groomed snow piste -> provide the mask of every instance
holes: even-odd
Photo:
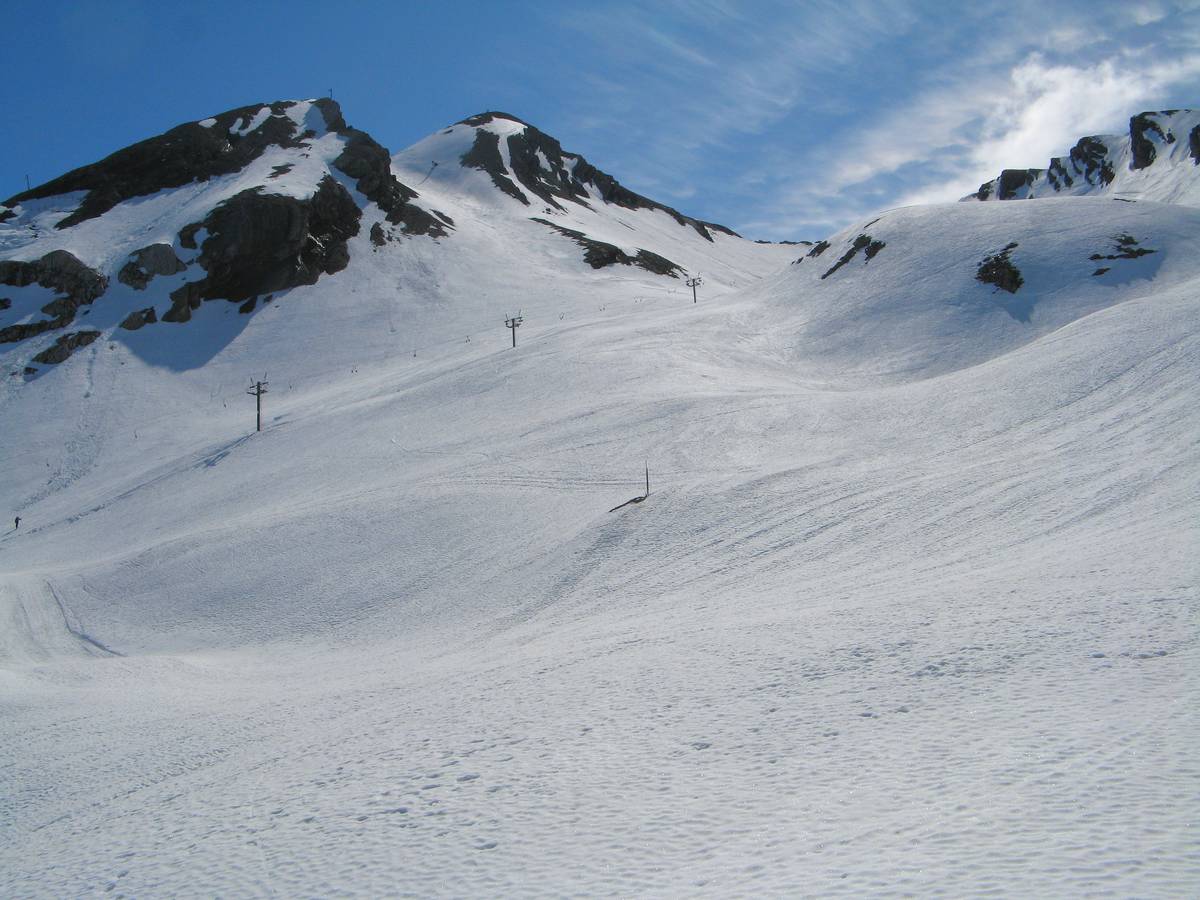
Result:
[[[365,229],[350,241],[351,266],[247,316],[212,300],[188,324],[117,334],[117,300],[104,336],[63,363],[0,393],[0,508],[21,512],[21,529],[0,534],[0,886],[3,896],[776,896],[1193,895],[1200,886],[1195,844],[1197,753],[1197,573],[1200,423],[1200,210],[1087,198],[895,210],[831,238],[826,249],[762,247],[718,233],[717,249],[658,210],[628,210],[633,243],[710,277],[696,305],[682,282],[628,266],[592,272],[573,243],[489,195],[486,173],[466,170],[416,185],[417,148],[396,160],[401,179],[456,222],[453,236],[373,247]],[[1024,280],[1016,294],[975,279],[981,263],[1014,243],[1007,256]],[[581,208],[565,226],[597,235],[615,221]],[[267,377],[262,434],[246,386]],[[1153,252],[1108,260],[1126,235]],[[649,498],[609,513],[642,490],[643,465],[651,471]],[[514,351],[503,318],[524,315]]]

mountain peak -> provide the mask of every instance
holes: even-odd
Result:
[[[148,138],[13,197],[3,203],[9,208],[24,202],[78,192],[87,192],[78,209],[55,224],[60,230],[103,214],[125,200],[239,171],[272,147],[292,148],[328,133],[348,130],[338,104],[330,98],[298,101],[278,101],[239,107],[202,120],[181,124],[158,136]]]
[[[416,168],[434,162],[441,164],[455,157],[462,167],[486,172],[497,189],[523,206],[532,208],[538,202],[547,213],[563,213],[572,205],[593,209],[595,205],[611,205],[628,209],[653,209],[667,213],[680,225],[692,228],[709,242],[714,231],[736,236],[736,232],[724,226],[687,216],[672,207],[646,197],[625,187],[613,176],[597,168],[581,155],[565,150],[557,139],[517,116],[501,111],[487,111],[464,119],[405,152],[402,157]],[[472,129],[474,133],[463,134],[463,128]]]

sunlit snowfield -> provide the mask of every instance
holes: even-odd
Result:
[[[792,264],[808,247],[732,250],[693,303],[682,283],[635,270],[594,275],[571,244],[529,226],[528,250],[498,249],[485,200],[453,206],[461,248],[411,240],[398,275],[360,234],[350,248],[357,267],[286,296],[249,319],[213,302],[189,325],[101,341],[29,384],[4,384],[0,507],[24,509],[21,530],[0,540],[0,892],[9,897],[84,896],[1035,895],[1189,896],[1200,891],[1196,628],[1200,423],[1200,210],[1089,199],[900,210],[836,236],[823,255]],[[1011,297],[973,279],[979,259],[1013,241],[1027,288]],[[1089,257],[1125,232],[1157,251],[1095,278]],[[887,246],[820,278],[862,232]],[[245,386],[269,378],[261,435]],[[608,511],[641,492],[646,463],[652,491],[644,502]],[[516,351],[502,318],[522,311]]]

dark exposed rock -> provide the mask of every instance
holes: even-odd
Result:
[[[293,164],[286,164],[276,165],[272,166],[272,173],[267,177],[270,179],[275,179],[287,173],[293,169]]]
[[[159,275],[172,275],[183,271],[187,268],[177,257],[171,245],[163,243],[157,243],[136,251],[132,254],[129,261],[122,267],[117,276],[119,281],[138,290],[144,290],[151,279]]]
[[[0,311],[9,309],[11,306],[11,298],[0,298]]]
[[[182,228],[179,233],[179,238],[180,244],[183,248],[194,250],[199,248],[196,242],[196,235],[203,226],[203,222],[195,222],[187,225]]]
[[[33,361],[45,364],[56,364],[64,362],[77,349],[89,345],[100,336],[100,331],[81,331],[59,336],[54,344],[50,347],[33,357]]]
[[[356,180],[356,189],[386,212],[388,222],[401,225],[406,234],[437,236],[446,236],[445,226],[428,212],[410,202],[418,196],[416,192],[399,181],[392,172],[390,155],[385,148],[364,132],[350,128],[343,128],[337,133],[348,140],[345,149],[333,163],[334,167]]]
[[[529,199],[508,176],[499,149],[499,135],[481,128],[476,134],[474,144],[461,158],[462,165],[487,172],[500,190],[527,206],[531,204]]]
[[[1047,171],[1047,177],[1052,186],[1056,191],[1073,186],[1074,180],[1064,166],[1061,158],[1055,158],[1051,163]]]
[[[1156,252],[1155,250],[1139,246],[1139,241],[1127,233],[1114,236],[1113,240],[1116,246],[1116,252],[1111,254],[1094,253],[1088,258],[1093,261],[1127,259],[1136,259]]]
[[[1191,130],[1189,137],[1189,142],[1190,154],[1193,160],[1194,165],[1200,165],[1200,123]]]
[[[812,246],[812,247],[806,255],[807,258],[814,258],[820,256],[824,251],[828,249],[830,245],[827,240],[821,240]]]
[[[239,306],[238,310],[239,314],[249,314],[253,312],[257,304],[257,297],[252,297]]]
[[[156,323],[158,320],[154,306],[146,308],[132,312],[120,323],[120,327],[127,330],[135,331],[146,325]]]
[[[1147,135],[1155,134],[1165,142],[1167,137],[1158,122],[1153,118],[1154,113],[1141,113],[1130,118],[1130,132],[1132,159],[1130,165],[1131,169],[1142,169],[1151,165],[1156,160],[1156,150],[1154,144]]]
[[[1110,184],[1115,176],[1115,171],[1107,158],[1108,148],[1097,136],[1083,137],[1070,151],[1069,158],[1076,172],[1082,171],[1085,180],[1091,185]]]
[[[573,240],[585,249],[584,260],[593,268],[597,269],[616,264],[637,266],[653,273],[677,278],[684,270],[680,266],[665,258],[650,251],[639,249],[636,256],[630,256],[616,246],[589,238],[580,232],[560,226],[541,218],[532,219],[548,227]]]
[[[18,287],[37,284],[62,294],[42,308],[51,319],[0,328],[0,343],[19,341],[45,331],[65,327],[73,321],[80,306],[90,304],[107,290],[108,279],[84,264],[66,250],[55,250],[35,261],[0,261],[0,283]]]
[[[16,216],[16,214],[13,210],[0,206],[0,224]]]
[[[986,256],[981,262],[976,273],[976,280],[992,285],[1014,295],[1024,282],[1023,277],[1011,260],[1011,251],[1019,246],[1016,242],[1009,244],[998,253]]]
[[[1100,267],[1091,274],[1094,276],[1100,276],[1110,271],[1110,267]]]
[[[87,192],[79,208],[56,224],[56,228],[66,228],[103,214],[124,200],[239,171],[273,145],[288,147],[301,145],[305,135],[284,112],[293,104],[281,101],[269,105],[271,113],[258,127],[243,135],[230,132],[240,124],[244,128],[267,103],[243,107],[217,115],[211,128],[194,122],[178,126],[158,136],[136,143],[90,165],[77,169],[5,201],[8,207],[26,200],[45,198],[77,191]],[[337,104],[326,98],[314,102],[331,130],[345,129],[345,124]]]
[[[997,198],[1001,200],[1011,199],[1016,196],[1017,192],[1022,188],[1031,186],[1042,173],[1041,169],[1006,169],[1001,172],[997,189]]]
[[[202,288],[203,282],[187,282],[169,294],[173,306],[162,316],[162,321],[167,322],[180,323],[189,321],[193,311],[199,307],[203,299]]]
[[[375,246],[379,247],[386,244],[387,238],[380,222],[376,222],[372,226],[369,233],[370,240]]]
[[[507,136],[509,165],[520,186],[508,177],[499,148],[499,135],[481,128],[477,133],[475,143],[462,159],[463,165],[487,171],[498,188],[526,205],[531,203],[522,188],[556,210],[565,209],[559,201],[567,201],[590,208],[586,185],[590,185],[606,202],[630,209],[656,209],[667,213],[681,225],[691,227],[701,236],[711,242],[713,230],[735,236],[735,232],[723,226],[685,216],[674,209],[649,199],[626,188],[614,178],[593,166],[580,156],[565,152],[557,140],[514,116],[500,112],[487,112],[464,120],[462,124],[478,127],[498,119],[510,120],[524,126],[523,131]]]
[[[822,280],[827,278],[852,260],[857,253],[863,251],[866,262],[873,258],[886,246],[884,242],[872,239],[869,234],[861,234],[856,237],[849,250],[840,257],[831,268],[821,275]]]
[[[164,321],[186,321],[201,299],[221,298],[239,302],[264,293],[315,283],[321,274],[335,274],[349,263],[348,239],[358,233],[361,213],[348,191],[332,178],[326,175],[313,197],[305,200],[248,190],[235,195],[212,211],[202,224],[208,232],[198,261],[208,274],[202,281],[189,283],[171,295],[174,304],[164,317]]]
[[[21,323],[0,328],[0,344],[17,342],[40,334],[69,323],[57,324],[55,320],[41,320],[36,322]]]

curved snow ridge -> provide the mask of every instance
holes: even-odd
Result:
[[[1033,204],[953,204],[892,210],[816,244],[775,279],[750,293],[760,306],[740,319],[753,344],[808,376],[841,381],[874,383],[916,380],[979,364],[1009,352],[1082,317],[1123,302],[1170,289],[1198,278],[1192,261],[1200,250],[1200,210],[1168,204],[1122,202],[1106,198],[1057,198]]]
[[[0,582],[0,668],[16,668],[46,663],[63,657],[108,657],[121,655],[88,635],[50,582],[42,578],[10,576]]]

